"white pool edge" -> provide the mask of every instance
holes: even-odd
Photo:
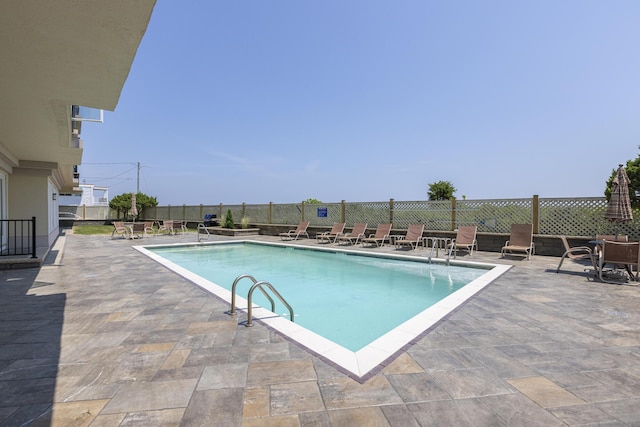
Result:
[[[489,268],[486,273],[390,331],[356,352],[347,349],[299,325],[254,304],[253,309],[253,318],[270,327],[292,340],[358,378],[362,378],[401,350],[488,285],[510,269],[510,265],[450,260],[451,265]],[[231,291],[192,272],[146,249],[156,247],[214,245],[245,242],[290,247],[313,250],[327,250],[333,252],[346,252],[359,255],[427,262],[424,257],[405,255],[382,254],[378,253],[369,255],[365,252],[347,250],[336,248],[324,248],[293,246],[284,244],[247,240],[234,240],[236,241],[148,245],[132,247],[136,250],[223,300],[231,306]],[[236,294],[236,308],[241,311],[235,316],[246,320],[247,300]]]

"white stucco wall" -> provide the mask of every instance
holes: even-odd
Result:
[[[34,216],[36,217],[36,247],[50,247],[53,243],[59,232],[57,223],[55,223],[52,230],[48,229],[52,226],[50,222],[50,212],[52,200],[52,190],[48,175],[30,174],[14,174],[9,177],[8,184],[8,219],[29,219]]]

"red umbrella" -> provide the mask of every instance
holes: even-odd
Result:
[[[616,235],[619,224],[628,222],[633,219],[631,204],[629,196],[629,189],[628,187],[630,182],[623,165],[619,165],[616,175],[613,181],[613,185],[610,199],[604,216],[608,220],[616,224]]]

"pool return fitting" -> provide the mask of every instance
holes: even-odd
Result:
[[[275,303],[273,299],[266,291],[263,287],[266,287],[286,306],[289,311],[290,317],[290,321],[294,322],[294,312],[292,308],[288,303],[277,291],[271,284],[265,281],[258,281],[252,276],[248,274],[244,274],[239,276],[234,280],[231,291],[232,292],[231,301],[231,308],[227,313],[232,316],[236,314],[236,307],[235,303],[236,297],[236,287],[239,281],[244,278],[250,279],[253,283],[248,292],[247,300],[248,302],[246,327],[253,327],[252,318],[252,296],[255,289],[259,289],[262,293],[271,303],[271,311],[275,313]]]

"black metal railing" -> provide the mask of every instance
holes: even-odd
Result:
[[[0,256],[31,255],[31,258],[36,258],[36,216],[29,219],[0,219]]]

